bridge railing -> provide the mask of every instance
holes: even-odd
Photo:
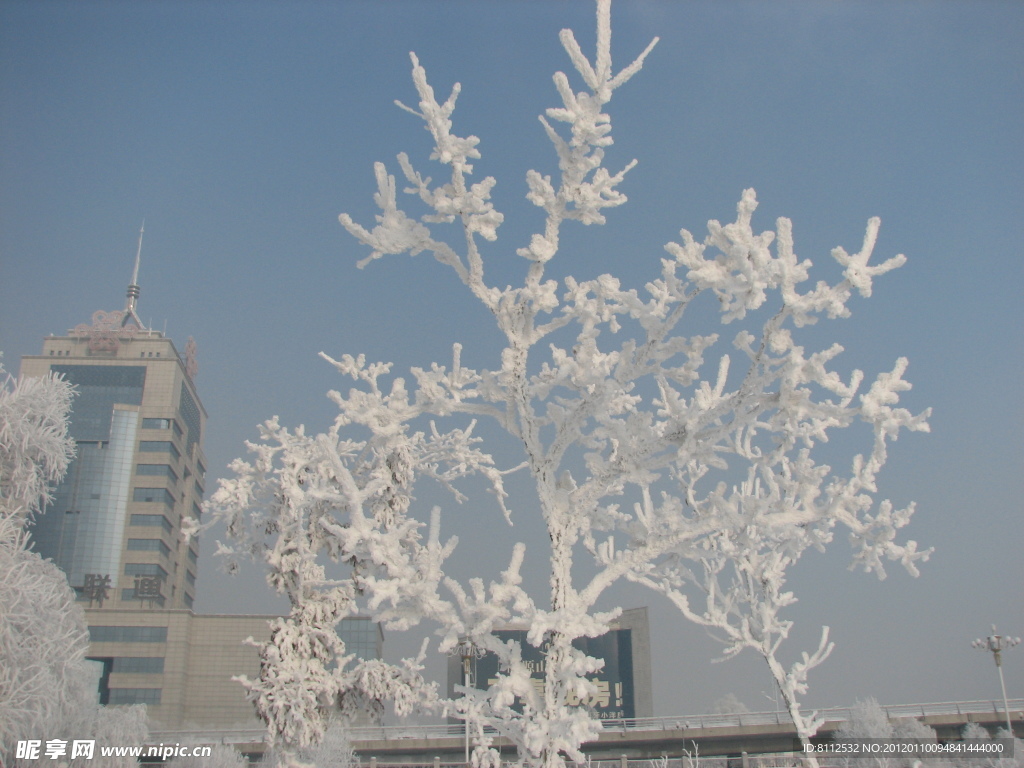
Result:
[[[764,725],[776,725],[787,726],[791,724],[787,713],[775,711],[748,713],[690,715],[601,721],[605,731],[634,732],[647,732],[671,730],[695,730]],[[351,741],[387,741],[403,739],[432,739],[462,737],[465,731],[461,723],[448,724],[405,724],[353,727],[349,735]],[[993,714],[999,719],[1004,718],[1002,701],[977,701],[882,706],[889,718],[923,717],[949,715],[957,716]],[[149,737],[167,743],[211,743],[238,744],[263,742],[264,729],[238,729],[155,731]],[[845,722],[851,717],[852,709],[845,707],[818,710],[818,714],[828,723]],[[1011,699],[1009,705],[1013,719],[1019,719],[1024,711],[1024,699]]]
[[[601,721],[605,731],[639,731],[688,730],[765,725],[791,725],[791,720],[786,712],[766,712],[694,715],[607,720]],[[409,738],[426,739],[459,736],[465,732],[462,723],[451,724],[415,725],[355,726],[350,733],[353,741],[405,739]],[[1003,716],[1002,701],[980,701],[956,702],[882,706],[889,718],[925,717],[946,715],[989,714]],[[844,722],[850,719],[853,709],[848,707],[817,710],[826,723]],[[1009,700],[1011,713],[1024,711],[1024,699]]]

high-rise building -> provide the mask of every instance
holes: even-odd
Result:
[[[168,337],[144,326],[136,313],[138,256],[124,311],[95,312],[91,324],[82,324],[62,335],[45,338],[41,355],[22,358],[21,376],[58,374],[76,387],[69,428],[78,452],[47,511],[35,521],[32,533],[35,549],[65,571],[73,588],[90,608],[113,609],[144,603],[151,608],[192,608],[197,571],[198,542],[185,543],[179,535],[184,519],[200,516],[206,466],[202,448],[206,414],[195,388],[195,343],[190,337],[182,356]]]
[[[170,339],[141,323],[136,309],[142,232],[124,310],[93,313],[92,322],[44,339],[42,355],[22,357],[21,376],[34,377],[57,373],[76,387],[69,427],[77,452],[49,507],[32,524],[32,547],[63,569],[84,608],[90,636],[89,659],[99,664],[99,701],[104,704],[147,704],[151,727],[168,729],[257,726],[254,711],[235,675],[259,676],[258,654],[245,638],[269,639],[268,615],[195,615],[192,610],[197,581],[198,541],[185,542],[181,535],[182,521],[200,517],[206,470],[202,445],[207,416],[196,390],[196,345],[190,337],[181,355]],[[363,616],[344,620],[339,630],[349,649],[361,658],[381,658],[383,637],[379,626]]]

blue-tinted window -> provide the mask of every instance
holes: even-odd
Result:
[[[197,555],[195,551],[190,548],[187,550],[189,559],[193,564],[197,564]]]
[[[112,672],[116,673],[137,674],[160,674],[164,672],[164,665],[165,659],[161,657],[113,657]]]
[[[144,440],[140,442],[139,449],[141,452],[164,453],[170,453],[176,459],[180,459],[180,453],[176,447],[169,441],[148,441]]]
[[[134,551],[159,551],[166,557],[170,555],[170,549],[162,540],[145,538],[146,539],[129,539],[127,549]]]
[[[136,589],[134,588],[123,588],[121,591],[121,599],[124,601],[134,600],[139,599],[136,593]],[[165,604],[165,599],[162,594],[158,596],[145,596],[140,599],[145,603],[151,603],[163,607]]]
[[[194,601],[193,597],[186,591],[183,596],[183,601],[187,608],[192,609]]]
[[[187,429],[186,448],[186,454],[191,458],[194,445],[200,441],[200,426],[201,422],[199,409],[195,401],[190,394],[187,387],[183,383],[181,390],[179,407],[181,416]]]
[[[190,571],[186,569],[185,579],[188,584],[194,587],[196,579],[195,575]]]
[[[169,520],[164,515],[142,514],[131,514],[130,524],[133,526],[145,526],[162,527],[168,533],[173,532],[173,527]]]
[[[156,706],[160,704],[162,688],[109,688],[109,694],[108,705],[144,704]]]
[[[164,418],[143,418],[142,423],[142,429],[149,429],[166,430],[171,428],[172,419]]]
[[[126,563],[124,569],[124,575],[157,576],[162,579],[166,579],[168,575],[167,571],[158,564],[142,563]]]
[[[378,625],[368,618],[362,617],[352,617],[342,620],[339,629],[339,635],[346,645],[346,651],[355,654],[358,658],[365,659],[380,658],[382,649],[382,636]]]
[[[166,477],[176,483],[179,480],[177,474],[170,465],[162,464],[136,464],[136,474],[138,475]]]
[[[167,641],[167,627],[123,626],[89,626],[90,642],[151,642],[162,643]]]
[[[175,503],[175,497],[166,488],[142,488],[138,487],[133,490],[133,501],[138,502],[145,502],[162,503],[169,507],[173,507]]]
[[[193,502],[192,508],[194,516],[197,520],[201,518],[202,514],[202,509],[199,504]]]
[[[75,440],[94,441],[106,441],[110,439],[111,418],[114,404],[141,405],[146,371],[145,366],[63,365],[52,365],[50,370],[77,387],[77,394],[73,401],[69,432]]]

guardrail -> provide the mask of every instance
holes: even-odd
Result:
[[[654,732],[670,730],[690,730],[763,725],[791,725],[788,713],[774,711],[749,713],[691,715],[640,718],[602,721],[603,730],[626,732]],[[465,731],[461,723],[451,724],[404,724],[373,726],[354,726],[350,732],[350,741],[389,741],[403,739],[434,739],[462,737]],[[961,716],[996,715],[998,720],[1005,718],[1002,701],[982,701],[948,702],[882,706],[889,718],[916,718],[948,715]],[[265,735],[265,729],[229,729],[157,731],[150,733],[150,740],[166,743],[199,743],[254,744],[262,742]],[[828,723],[844,722],[849,719],[853,711],[851,707],[819,709],[818,714]],[[1008,701],[1012,719],[1024,719],[1024,699],[1012,699]]]

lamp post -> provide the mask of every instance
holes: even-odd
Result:
[[[485,649],[479,648],[470,638],[462,638],[452,652],[452,656],[458,656],[462,659],[463,684],[464,688],[471,688],[473,678],[472,661],[486,654]],[[468,717],[464,717],[465,762],[468,767],[470,762],[469,751],[469,722]]]
[[[992,624],[992,635],[986,638],[980,638],[973,641],[972,646],[978,649],[992,652],[996,666],[999,672],[1008,736],[1013,739],[1013,733],[1010,716],[1004,678],[1002,670],[1002,660],[1001,655],[1002,651],[1018,645],[1022,640],[1018,637],[1001,636],[997,633],[996,626]]]

